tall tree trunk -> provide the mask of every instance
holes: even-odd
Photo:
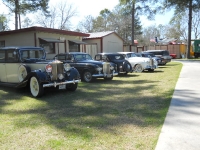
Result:
[[[132,45],[134,45],[134,23],[135,25],[134,19],[135,21],[134,17],[135,19],[135,1],[133,1],[132,10]]]
[[[15,0],[15,30],[19,29],[18,28],[18,10],[19,6],[18,8],[19,5],[19,1],[17,0]]]
[[[185,58],[189,59],[190,58],[190,54],[191,40],[191,35],[192,21],[192,0],[189,0],[189,14],[188,29],[188,39],[187,43],[188,41],[187,48],[187,57]]]
[[[21,16],[19,12],[18,16],[19,14],[19,29],[21,29]]]

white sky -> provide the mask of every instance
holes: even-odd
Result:
[[[90,16],[96,17],[98,16],[100,11],[106,8],[112,11],[114,7],[118,4],[119,4],[119,0],[64,0],[66,3],[74,5],[72,6],[77,9],[78,14],[79,15],[70,20],[74,27],[75,26],[79,23],[78,22],[83,20],[85,16],[92,15]],[[166,15],[157,15],[155,19],[155,21],[149,21],[145,16],[141,17],[141,24],[146,27],[147,26],[154,25],[154,24],[158,25],[161,24],[166,25],[169,21],[172,15],[172,12],[168,13],[164,14]],[[0,14],[7,14],[8,12],[7,8],[3,5],[1,0],[0,1]],[[50,0],[50,5],[54,5],[60,1],[58,0]],[[10,26],[11,29],[14,29],[14,25],[13,22]],[[13,16],[9,18],[12,19],[14,22],[14,14]]]

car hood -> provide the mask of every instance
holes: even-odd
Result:
[[[137,61],[142,62],[151,60],[149,58],[139,57],[131,57],[126,59],[129,61]]]
[[[80,60],[82,61],[78,61],[78,63],[87,63],[91,64],[100,65],[100,66],[104,64],[102,63],[106,63],[105,62],[93,60]],[[114,63],[108,62],[112,64]]]

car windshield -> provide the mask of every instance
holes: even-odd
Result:
[[[169,54],[169,52],[167,51],[163,51],[163,56],[168,56]]]
[[[32,59],[38,59],[36,60],[41,59],[45,59],[45,51],[42,49],[28,49],[24,50],[20,50],[20,55],[22,60],[26,60],[30,59],[34,60]]]
[[[126,54],[128,58],[133,57],[139,57],[134,53],[130,53]]]
[[[74,55],[74,58],[79,61],[82,60],[93,60],[91,56],[88,54],[78,54]]]
[[[144,53],[145,57],[150,57],[148,56],[154,57],[156,56],[152,53]]]
[[[139,53],[136,53],[134,54],[138,57],[142,57],[143,56]]]
[[[124,58],[124,56],[122,55],[112,55],[109,57],[113,60],[123,60]]]

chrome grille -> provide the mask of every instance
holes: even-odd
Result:
[[[63,63],[54,63],[50,64],[52,65],[52,75],[51,79],[54,80],[58,80],[58,74],[63,74],[63,70],[64,68],[63,67]]]
[[[151,57],[150,59],[150,66],[153,66],[154,65],[154,61]]]
[[[103,64],[103,74],[110,74],[110,63],[106,62]]]

